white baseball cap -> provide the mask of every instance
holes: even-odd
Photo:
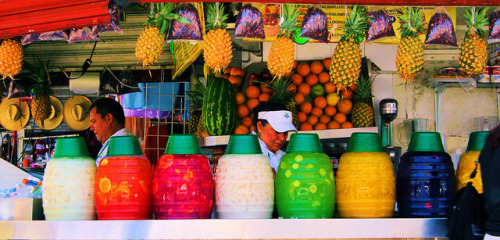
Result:
[[[293,124],[292,119],[293,119],[292,114],[290,111],[282,110],[278,111],[267,111],[259,112],[258,115],[258,119],[267,120],[276,131],[279,132],[297,131],[297,130]]]

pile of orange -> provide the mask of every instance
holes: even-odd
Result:
[[[300,124],[299,131],[312,130],[335,129],[342,128],[352,128],[353,126],[350,121],[350,115],[353,104],[352,100],[354,91],[356,86],[354,85],[345,89],[337,89],[334,83],[330,81],[329,70],[331,62],[331,58],[324,58],[326,59],[309,62],[299,62],[291,76],[292,84],[291,88],[296,88],[296,94],[294,98],[298,112],[296,118]]]
[[[245,75],[245,71],[242,68],[238,67],[231,67],[229,66],[224,69],[224,74],[223,72],[222,77],[229,80],[233,85],[235,89],[235,92],[238,92],[243,84],[243,79]]]

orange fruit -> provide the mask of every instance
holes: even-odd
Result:
[[[225,68],[223,73],[226,74],[230,75],[231,69],[234,68],[229,66]]]
[[[295,84],[290,84],[287,88],[288,91],[296,92],[297,90],[297,88]]]
[[[322,61],[322,62],[324,66],[324,68],[329,69],[330,69],[331,62],[331,58],[324,58]]]
[[[327,125],[325,123],[319,122],[315,125],[314,126],[314,130],[323,130],[327,129]]]
[[[337,109],[333,106],[329,105],[325,107],[324,110],[325,115],[330,116],[328,117],[332,117],[337,113]]]
[[[346,120],[346,115],[340,112],[338,112],[334,115],[333,119],[339,123],[340,124],[344,123]]]
[[[303,102],[299,107],[300,111],[305,113],[306,114],[312,113],[311,112],[312,108],[312,104],[308,102]]]
[[[232,75],[231,76],[230,75],[228,79],[233,85],[240,86],[242,83],[242,77],[238,76],[234,76]]]
[[[312,125],[314,126],[318,121],[318,117],[313,115],[310,115],[308,116],[306,121]]]
[[[323,110],[321,108],[317,107],[313,107],[311,111],[311,114],[319,118],[322,114],[323,116]]]
[[[307,83],[303,83],[297,86],[299,87],[297,88],[298,92],[303,94],[305,96],[309,95],[311,91],[311,87]]]
[[[238,67],[233,67],[230,71],[230,75],[243,77],[245,74],[244,70],[242,68]]]
[[[225,79],[229,79],[230,75],[228,74],[222,74],[221,77]]]
[[[319,109],[324,109],[327,105],[327,103],[326,98],[322,96],[319,96],[314,99],[314,104],[315,106],[321,108]]]
[[[292,70],[296,69],[296,68],[298,64],[297,60],[296,62],[295,60],[292,68]]]
[[[285,75],[285,78],[287,78],[291,75],[292,71],[285,73],[284,77]]]
[[[350,114],[352,109],[353,104],[352,104],[351,100],[347,99],[343,98],[345,99],[340,100],[337,105],[337,110],[342,113],[346,115]]]
[[[250,111],[248,107],[245,104],[241,104],[237,106],[237,110],[238,118],[240,118],[240,119],[245,117],[249,115]]]
[[[255,132],[256,130],[255,131],[255,127],[253,124],[250,128],[250,132]]]
[[[308,85],[313,86],[317,84],[319,80],[317,74],[311,73],[306,76],[305,81]]]
[[[246,99],[245,95],[241,92],[237,92],[235,96],[236,98],[236,103],[237,105],[242,104],[244,103]]]
[[[336,92],[337,89],[335,84],[332,82],[328,82],[324,83],[325,94],[326,93],[331,93]]]
[[[260,94],[261,91],[260,91],[259,87],[255,86],[248,86],[245,90],[245,95],[249,98],[258,98]]]
[[[299,123],[302,123],[306,121],[307,120],[307,116],[306,114],[302,112],[298,112],[296,116]]]
[[[299,74],[297,73],[295,73],[291,75],[291,79],[292,83],[296,85],[300,85],[303,81],[303,77]]]
[[[310,72],[310,68],[309,64],[305,63],[299,63],[296,70],[300,75],[304,77],[308,75]]]
[[[311,125],[311,124],[307,122],[303,122],[303,124],[302,122],[299,128],[300,131],[306,131],[313,130],[313,125]]]
[[[258,98],[259,101],[262,102],[267,102],[269,100],[270,94],[268,93],[261,93]]]
[[[339,129],[341,127],[340,124],[341,123],[337,123],[339,122],[332,120],[334,121],[330,121],[327,125],[327,128],[330,129]]]
[[[318,74],[322,72],[324,68],[323,63],[320,61],[313,61],[311,64],[310,69],[311,69],[310,71],[315,74]]]
[[[236,127],[234,133],[235,134],[249,134],[250,132],[248,127],[244,125],[240,125]]]
[[[241,121],[241,124],[247,126],[247,127],[251,127],[252,125],[252,118],[248,117],[244,117]]]
[[[321,72],[318,74],[318,78],[319,82],[323,84],[328,82],[330,81],[330,77],[328,73],[326,72]]]
[[[330,117],[326,115],[323,115],[319,117],[319,122],[327,124],[329,121],[330,123],[331,118]]]
[[[260,84],[260,90],[263,92],[268,93],[272,93],[273,91],[273,90],[269,88],[267,83],[264,83]]]
[[[351,89],[354,93],[356,91],[357,87],[357,83],[355,83],[353,84],[347,88]]]
[[[341,124],[341,128],[353,128],[353,126],[351,122],[345,122]]]
[[[255,98],[251,98],[253,99],[248,99],[247,101],[247,105],[250,110],[250,111],[254,111],[252,110],[260,103],[259,99]]]
[[[293,98],[296,104],[299,105],[303,103],[305,99],[304,95],[302,93],[298,92],[297,92],[294,97],[295,98]]]
[[[350,88],[346,88],[346,89],[340,92],[340,96],[343,98],[348,99],[352,99],[353,97],[353,92]]]

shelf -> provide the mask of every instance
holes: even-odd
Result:
[[[434,77],[429,79],[429,87],[437,88],[444,87],[464,87],[468,85],[472,87],[482,88],[498,88],[500,87],[500,83],[478,83],[476,82],[476,78],[458,77],[446,76],[448,77],[438,77]]]
[[[384,218],[382,219],[259,219],[237,220],[218,219],[198,220],[158,220],[110,221],[0,221],[0,239],[320,239],[343,238],[446,238],[446,218]]]
[[[373,132],[378,133],[378,127],[367,127],[365,128],[359,128],[337,129],[322,130],[302,131],[298,131],[298,133],[314,133],[318,134],[320,139],[344,138],[350,138],[351,134],[355,132]],[[202,147],[206,147],[222,145],[227,145],[230,135],[223,135],[221,136],[213,136],[205,137],[201,139],[200,143]],[[289,134],[287,140],[289,140],[291,134]]]

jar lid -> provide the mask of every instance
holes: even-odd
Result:
[[[438,132],[414,132],[411,137],[410,143],[409,144],[408,151],[413,151],[434,152],[443,152],[445,151],[443,145],[440,133]]]
[[[173,134],[169,136],[167,144],[165,151],[165,154],[202,154],[202,153],[199,141],[196,135],[192,134]]]
[[[66,138],[59,138],[56,140],[56,144],[53,157],[63,157],[84,156],[89,156],[89,153],[85,142],[83,138],[84,137],[70,137]]]
[[[293,133],[290,138],[286,151],[286,153],[323,153],[319,137],[317,134],[313,133]]]
[[[486,142],[486,140],[489,134],[489,131],[475,131],[477,132],[472,132],[470,135],[467,147],[467,151],[482,150]]]
[[[143,155],[143,152],[140,145],[139,141],[137,137],[133,135],[129,135],[127,136],[118,136],[112,137],[109,139],[109,143],[107,156],[132,156]]]
[[[262,154],[262,152],[259,141],[257,135],[252,134],[249,134],[245,135],[231,135],[227,146],[226,153],[224,154]]]
[[[352,134],[349,140],[348,146],[346,151],[349,152],[383,152],[383,150],[380,136],[378,133],[358,132],[356,133],[352,133]]]

